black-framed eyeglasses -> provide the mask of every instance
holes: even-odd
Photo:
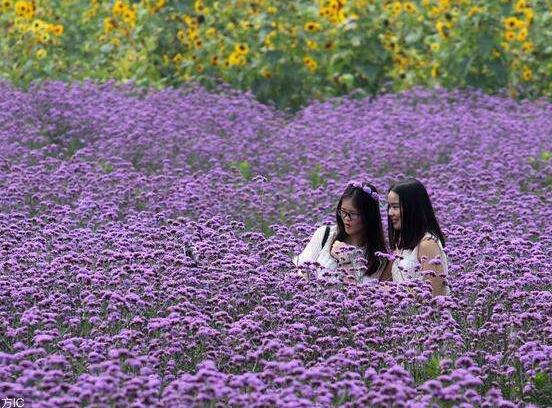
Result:
[[[351,221],[354,221],[360,218],[360,214],[358,213],[349,212],[342,209],[340,209],[339,212],[340,217],[344,220],[347,216]]]

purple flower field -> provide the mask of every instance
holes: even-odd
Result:
[[[21,398],[31,407],[339,406],[408,407],[508,407],[552,406],[552,104],[540,100],[522,102],[475,92],[417,90],[375,99],[316,102],[292,116],[257,103],[251,95],[229,91],[214,95],[201,88],[144,92],[129,86],[49,83],[25,92],[0,83],[0,398]],[[372,181],[384,197],[390,183],[405,176],[416,176],[427,186],[447,241],[452,297],[431,298],[429,285],[395,285],[385,292],[378,284],[338,285],[299,277],[290,257],[300,252],[317,226],[335,221],[334,206],[349,179]]]

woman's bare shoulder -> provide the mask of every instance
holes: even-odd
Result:
[[[437,255],[440,253],[440,249],[438,244],[436,240],[432,239],[422,239],[422,240],[419,245],[419,254],[428,256],[431,255]]]

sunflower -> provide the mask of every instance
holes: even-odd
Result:
[[[534,45],[531,41],[527,41],[523,43],[521,48],[522,52],[527,53],[532,53],[534,50]]]
[[[391,9],[393,14],[396,15],[400,14],[402,11],[402,5],[400,2],[396,1],[391,5]]]
[[[245,65],[247,61],[245,55],[238,55],[237,58],[237,64],[240,65]]]
[[[510,30],[512,30],[518,28],[520,25],[520,21],[515,17],[509,17],[505,19],[504,22],[505,29]]]
[[[411,2],[407,2],[404,4],[404,8],[407,13],[412,14],[418,11],[415,5]]]
[[[437,21],[435,25],[437,32],[443,37],[447,37],[448,33],[447,26],[445,22],[443,21]]]
[[[125,6],[123,2],[120,0],[116,0],[114,4],[112,9],[112,13],[117,16],[117,15],[121,15],[124,11],[125,10]]]
[[[23,1],[17,1],[15,5],[15,10],[16,16],[22,17],[23,16],[27,13],[27,3]]]
[[[35,33],[40,31],[45,27],[45,23],[38,19],[37,19],[33,21],[32,25],[32,29]]]
[[[35,7],[32,3],[24,1],[19,1],[15,3],[16,16],[26,18],[24,19],[30,20],[34,18],[34,15]]]
[[[216,33],[216,29],[212,27],[211,27],[206,30],[205,34],[207,38],[211,38],[215,37]]]
[[[105,17],[103,21],[103,25],[104,33],[107,34],[111,32],[111,30],[115,28],[115,26],[113,22],[110,17]]]
[[[527,8],[527,4],[526,0],[518,0],[516,3],[514,8],[517,13],[521,13],[522,12]]]
[[[271,31],[265,38],[263,42],[264,46],[268,47],[272,47],[273,45],[273,39],[276,37],[277,33],[276,31]]]
[[[235,45],[235,52],[239,55],[245,55],[249,52],[249,48],[247,44],[241,43]]]
[[[516,35],[514,31],[507,31],[504,33],[504,37],[506,41],[511,42],[515,40],[516,39]]]
[[[190,26],[192,22],[192,18],[189,16],[185,14],[184,14],[181,19],[182,19],[182,22],[188,26]]]
[[[38,59],[42,59],[46,57],[47,55],[47,51],[43,48],[41,48],[37,50],[35,54],[37,58]]]
[[[471,17],[482,12],[483,11],[480,7],[476,6],[473,7],[472,6],[468,13],[468,16]]]
[[[236,52],[232,52],[228,58],[228,65],[232,66],[237,65],[239,64],[238,55]]]
[[[319,12],[319,16],[324,17],[330,17],[333,13],[331,9],[326,7],[322,7]]]
[[[529,81],[533,78],[533,74],[531,69],[527,66],[526,65],[523,69],[522,73],[522,77],[524,81]]]
[[[196,1],[195,4],[195,11],[198,13],[204,13],[205,9],[205,7],[202,3],[201,1]]]
[[[318,43],[317,45],[316,41],[308,40],[306,40],[306,44],[307,48],[312,49],[317,49],[318,47]]]
[[[172,59],[173,63],[176,65],[180,65],[183,60],[183,56],[179,53],[177,53]]]
[[[129,9],[125,11],[123,16],[123,20],[126,24],[133,27],[136,21],[136,15],[134,11],[130,9]]]
[[[319,31],[321,26],[320,25],[319,23],[313,22],[307,22],[304,26],[304,28],[306,31],[313,32]]]
[[[523,28],[518,32],[517,39],[518,41],[522,42],[526,40],[528,35],[528,31],[527,28]]]
[[[53,31],[56,36],[60,36],[64,33],[64,29],[63,25],[58,24],[54,26]]]
[[[304,64],[308,67],[307,68],[310,72],[314,72],[317,68],[318,64],[317,63],[312,57],[306,56],[305,56],[303,60]]]

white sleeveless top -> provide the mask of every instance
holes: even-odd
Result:
[[[322,276],[326,270],[336,270],[339,264],[335,258],[331,256],[331,249],[337,235],[337,225],[331,225],[328,237],[323,248],[322,243],[326,228],[326,226],[322,226],[317,229],[304,249],[301,253],[293,258],[293,263],[297,266],[299,266],[306,262],[318,262],[322,268],[319,268],[317,272],[317,276]],[[381,268],[375,273],[370,276],[366,276],[361,272],[359,267],[359,271],[356,275],[358,282],[365,282],[371,280],[378,280],[384,268]],[[357,272],[357,263],[353,261],[353,266]]]
[[[396,258],[392,265],[392,278],[394,282],[402,282],[414,280],[421,280],[425,279],[421,272],[421,264],[418,259],[419,242],[418,245],[412,250],[404,249],[395,252]],[[439,247],[441,264],[444,274],[448,275],[448,259],[439,239],[436,240]],[[445,295],[450,295],[450,288],[447,284],[445,291]],[[432,238],[432,234],[426,233],[422,239]]]
[[[299,266],[306,262],[318,262],[323,267],[333,269],[337,268],[338,264],[336,260],[330,254],[331,247],[337,235],[337,225],[331,226],[327,240],[323,248],[322,245],[323,238],[326,230],[326,226],[322,226],[317,229],[304,249],[301,253],[293,258],[293,261],[296,266]]]

